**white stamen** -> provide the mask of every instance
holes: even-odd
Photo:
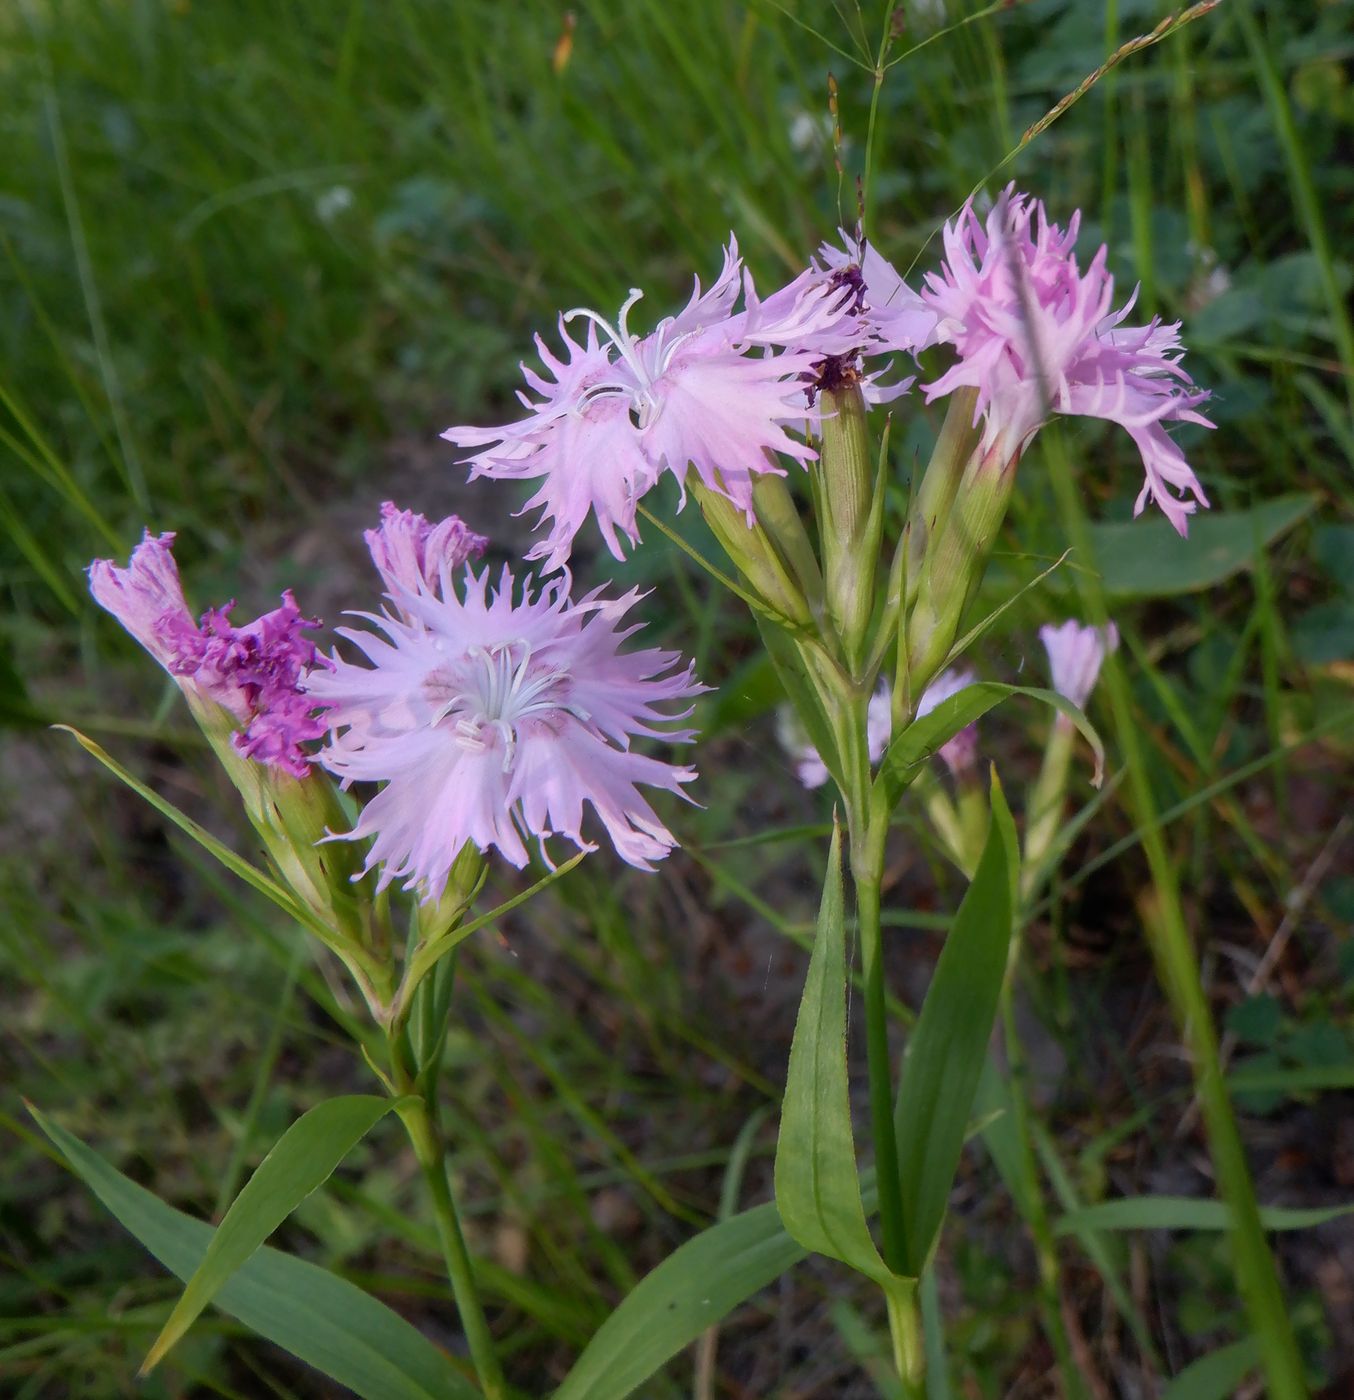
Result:
[[[491,730],[500,736],[504,750],[503,771],[509,771],[515,759],[519,726],[529,718],[564,712],[587,724],[590,716],[582,707],[571,703],[562,692],[570,677],[567,668],[537,665],[537,674],[532,675],[533,648],[524,640],[471,649],[467,657],[472,666],[460,677],[460,687],[441,705],[434,717],[434,725],[456,714],[452,729],[461,745],[480,753],[489,747],[484,731]]]

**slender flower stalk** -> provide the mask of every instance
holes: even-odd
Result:
[[[507,1400],[508,1389],[479,1295],[473,1265],[463,1235],[448,1171],[447,1144],[441,1128],[435,1091],[421,1092],[398,1044],[391,1044],[391,1059],[395,1090],[400,1096],[396,1109],[406,1129],[428,1191],[447,1275],[478,1379],[488,1400]]]

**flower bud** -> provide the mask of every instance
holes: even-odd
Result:
[[[945,419],[910,510],[907,527],[905,606],[909,611],[914,600],[928,546],[942,532],[958,490],[965,467],[980,440],[980,425],[975,420],[977,389],[961,388],[952,395]]]
[[[965,465],[944,523],[926,543],[910,609],[900,638],[897,688],[905,708],[913,707],[934,675],[945,665],[958,633],[964,610],[981,581],[992,544],[1005,516],[1015,479],[1018,454],[1008,456],[999,445],[988,451],[974,450]]]
[[[366,931],[352,881],[359,868],[352,846],[324,840],[335,831],[346,830],[348,824],[331,781],[314,769],[301,779],[276,766],[262,764],[242,756],[235,741],[236,723],[230,712],[198,693],[185,691],[189,707],[222,767],[241,795],[245,811],[279,874],[298,898],[341,942],[364,944]]]
[[[756,518],[750,523],[744,511],[723,496],[692,480],[689,487],[708,525],[735,566],[767,606],[794,624],[808,628],[814,623],[809,603],[791,565],[781,554],[768,530]]]
[[[752,496],[754,513],[758,522],[771,538],[784,562],[789,566],[808,603],[811,612],[817,615],[822,607],[824,588],[818,560],[794,499],[783,476],[767,472],[755,477]]]
[[[882,526],[882,494],[877,489],[865,413],[865,403],[858,386],[848,383],[820,395],[822,446],[820,465],[821,533],[828,616],[841,640],[847,661],[855,662],[861,655],[874,608]]]

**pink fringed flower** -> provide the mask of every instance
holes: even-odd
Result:
[[[641,785],[680,793],[695,771],[630,751],[634,736],[689,742],[692,731],[661,728],[691,712],[665,709],[702,691],[677,653],[654,649],[620,652],[620,644],[637,628],[620,625],[639,592],[609,601],[592,592],[576,604],[569,599],[567,573],[533,592],[504,569],[498,589],[490,590],[488,571],[467,570],[459,592],[444,584],[440,594],[387,575],[392,610],[369,618],[376,630],[341,629],[371,665],[334,658],[330,672],[311,675],[310,694],[326,708],[332,737],[319,760],[343,781],[383,782],[346,839],[374,838],[365,867],[382,866],[381,886],[400,877],[430,900],[440,896],[455,858],[467,841],[484,851],[493,847],[518,868],[529,859],[525,839],[561,835],[583,850],[595,849],[581,834],[585,804],[592,807],[622,859],[645,871],[677,844],[640,791]]]
[[[302,687],[306,672],[319,661],[314,646],[301,632],[321,624],[303,617],[290,590],[283,593],[281,606],[240,628],[233,626],[227,617],[233,605],[208,610],[197,624],[188,611],[172,552],[173,532],[154,537],[147,531],[125,569],[108,560],[96,560],[89,568],[91,593],[99,604],[113,614],[190,695],[199,695],[227,709],[241,726],[232,741],[242,755],[302,777],[308,772],[308,760],[300,745],[323,736],[327,729]]]
[[[364,537],[376,567],[388,589],[443,594],[450,590],[451,579],[469,559],[481,557],[489,542],[487,538],[471,530],[456,516],[449,516],[434,526],[421,514],[399,508],[388,501],[382,504],[380,528],[364,531]]]
[[[1016,459],[1051,412],[1108,419],[1124,427],[1141,453],[1146,479],[1135,506],[1135,516],[1153,499],[1181,535],[1187,534],[1189,515],[1209,501],[1164,424],[1172,421],[1214,426],[1195,409],[1210,396],[1197,388],[1180,364],[1179,323],[1124,326],[1137,294],[1113,311],[1114,281],[1106,269],[1107,249],[1102,245],[1083,275],[1073,254],[1081,216],[1076,213],[1065,231],[1049,220],[1043,204],[1008,187],[983,223],[970,203],[944,231],[945,260],[939,272],[928,276],[921,299],[939,315],[938,339],[955,347],[959,362],[925,389],[928,402],[966,385],[978,389],[977,414],[984,418],[983,447],[1007,461]]]
[[[868,402],[887,402],[907,391],[914,381],[911,377],[886,386],[876,382],[885,369],[866,372],[865,358],[900,352],[915,354],[934,342],[938,317],[905,282],[893,266],[861,237],[841,232],[844,249],[824,243],[808,270],[764,300],[759,300],[748,281],[747,335],[751,340],[808,353],[814,361],[803,377],[810,386],[810,400],[818,388],[835,388],[847,380],[858,383]]]
[[[976,724],[969,724],[939,748],[939,755],[956,778],[970,772],[976,764],[978,737]],[[937,706],[975,682],[977,676],[971,671],[950,669],[937,676],[927,688],[917,706],[916,718],[920,718],[934,710]]]
[[[1056,627],[1049,625],[1040,628],[1039,636],[1048,656],[1053,689],[1079,708],[1084,708],[1097,681],[1106,656],[1118,647],[1118,632],[1112,623],[1101,629],[1069,620]],[[1061,714],[1058,722],[1066,724],[1071,723]]]
[[[782,470],[770,459],[775,452],[804,462],[815,454],[784,428],[807,417],[801,376],[811,361],[808,351],[747,353],[762,343],[748,339],[747,315],[732,313],[742,284],[741,261],[731,238],[720,276],[706,293],[697,285],[685,309],[642,338],[629,330],[628,314],[643,293],[633,289],[614,325],[584,307],[564,313],[558,326],[565,354],[558,358],[539,337],[535,338],[544,373],[522,367],[530,393],[518,394],[528,416],[503,428],[452,427],[442,435],[454,445],[479,449],[466,458],[473,476],[542,480],[526,509],[539,507],[550,531],[529,553],[553,571],[568,560],[574,535],[592,512],[612,555],[623,558],[622,538],[637,543],[636,503],[667,470],[682,482],[690,466],[708,488],[725,496],[750,515],[753,473]],[[568,335],[567,323],[581,317],[590,323],[581,342]]]

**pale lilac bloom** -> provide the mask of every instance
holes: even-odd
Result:
[[[302,615],[290,590],[283,592],[281,606],[238,629],[228,619],[233,603],[206,612],[196,624],[187,607],[172,550],[173,532],[153,536],[147,530],[125,569],[108,560],[96,560],[88,569],[92,594],[190,694],[201,696],[227,709],[240,727],[231,742],[242,755],[302,777],[309,771],[309,760],[300,745],[323,736],[327,729],[302,685],[309,669],[321,663],[314,646],[301,632],[321,624]]]
[[[936,341],[938,314],[905,282],[895,267],[861,236],[853,236],[839,229],[844,248],[824,243],[818,252],[825,266],[838,276],[849,276],[853,269],[858,272],[862,291],[861,317],[869,333],[867,353],[907,352],[915,355]]]
[[[830,775],[820,755],[792,710],[786,706],[779,715],[778,736],[794,764],[796,775],[802,786],[811,790],[824,785]],[[871,764],[878,762],[888,745],[891,728],[891,693],[887,680],[883,680],[869,702],[867,712],[867,748]]]
[[[366,616],[375,630],[340,629],[371,665],[334,658],[331,671],[311,675],[311,695],[326,708],[332,738],[318,759],[347,785],[355,781],[384,783],[344,839],[374,838],[364,868],[381,867],[380,888],[398,878],[430,900],[440,897],[456,857],[468,841],[484,852],[494,848],[519,869],[528,861],[527,839],[562,836],[584,851],[595,847],[581,832],[585,805],[590,805],[623,860],[647,871],[677,844],[639,789],[642,785],[681,794],[695,771],[630,751],[634,736],[689,742],[692,731],[662,728],[691,712],[666,708],[703,690],[677,653],[652,649],[620,652],[620,644],[638,628],[620,624],[640,593],[606,601],[595,591],[576,603],[569,599],[567,572],[533,591],[504,569],[498,589],[490,589],[488,572],[467,569],[457,590],[444,571],[439,592],[387,577],[389,610]]]
[[[539,507],[550,531],[528,554],[553,570],[568,560],[574,535],[592,512],[612,555],[623,558],[625,541],[637,543],[636,502],[668,471],[681,483],[692,467],[706,487],[726,497],[750,516],[753,474],[780,471],[771,454],[807,461],[816,454],[784,429],[805,419],[803,385],[798,380],[809,364],[808,352],[791,349],[769,355],[747,337],[747,315],[733,312],[743,281],[736,241],[731,238],[719,277],[706,293],[698,282],[686,307],[677,316],[664,318],[647,337],[632,333],[627,317],[643,293],[632,289],[614,325],[589,308],[576,308],[560,317],[561,359],[536,337],[544,374],[522,367],[530,392],[518,394],[528,416],[498,428],[452,427],[442,436],[458,446],[480,449],[466,457],[472,476],[542,480],[526,509]],[[571,338],[566,325],[580,316],[589,323],[584,340]]]
[[[399,587],[411,592],[422,590],[436,593],[444,589],[449,576],[455,574],[469,559],[481,557],[489,542],[487,538],[471,530],[456,516],[452,515],[433,525],[421,514],[399,508],[388,501],[382,504],[380,528],[364,531],[364,538],[376,567],[388,589]]]
[[[1042,203],[1007,188],[983,222],[969,202],[943,233],[945,259],[939,272],[928,275],[921,299],[940,316],[937,339],[954,347],[960,359],[948,372],[924,388],[928,402],[966,385],[979,390],[975,420],[984,419],[982,448],[1013,464],[1051,412],[1108,419],[1121,425],[1133,439],[1144,461],[1145,481],[1135,505],[1135,516],[1153,499],[1181,535],[1187,534],[1189,514],[1209,503],[1200,484],[1164,425],[1168,420],[1214,426],[1195,409],[1210,396],[1196,387],[1180,363],[1179,323],[1124,326],[1137,292],[1118,311],[1113,309],[1114,280],[1106,269],[1107,249],[1102,245],[1082,275],[1073,252],[1081,216],[1075,213],[1065,230],[1050,221]]]
[[[765,299],[759,299],[748,278],[746,336],[751,341],[809,353],[814,361],[802,377],[809,385],[810,404],[818,388],[833,389],[849,382],[858,386],[869,403],[883,403],[899,397],[914,384],[914,376],[885,385],[878,382],[890,365],[866,370],[865,358],[900,352],[914,355],[934,342],[938,316],[907,286],[895,268],[862,237],[840,232],[844,249],[824,243],[806,271]]]
[[[972,670],[949,669],[937,676],[926,689],[917,705],[916,718],[920,718],[930,713],[942,702],[951,698],[975,682],[976,676]],[[973,723],[966,726],[941,746],[938,752],[954,777],[958,778],[970,772],[976,763],[978,739],[977,725]]]
[[[1046,625],[1040,628],[1039,637],[1047,652],[1053,689],[1080,709],[1084,707],[1098,679],[1105,657],[1118,647],[1118,630],[1112,622],[1102,629],[1069,620],[1058,626]],[[1071,722],[1059,714],[1058,722],[1066,724]]]
[[[797,777],[805,788],[813,789],[823,785],[829,777],[827,767],[791,712],[785,711],[780,728],[780,738],[793,760]],[[870,700],[867,712],[867,750],[872,764],[880,761],[892,738],[892,696],[890,683],[884,678]],[[977,758],[977,728],[972,723],[940,747],[939,754],[956,777],[972,769]],[[974,682],[974,672],[950,670],[938,677],[924,694],[917,710],[917,718],[929,713],[939,704]]]

